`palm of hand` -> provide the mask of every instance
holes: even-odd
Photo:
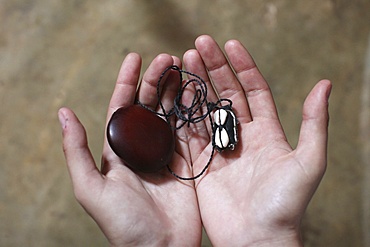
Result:
[[[196,187],[203,223],[211,239],[217,243],[219,239],[237,239],[243,235],[244,240],[248,240],[248,233],[252,234],[256,231],[270,229],[274,234],[278,234],[276,230],[287,226],[292,227],[298,227],[299,219],[296,218],[302,214],[305,202],[298,199],[300,188],[296,187],[303,183],[302,179],[312,179],[306,177],[302,168],[292,154],[292,149],[286,141],[278,121],[262,119],[255,120],[251,123],[241,123],[239,127],[241,133],[240,142],[235,150],[216,154],[207,174],[197,182]],[[206,155],[200,155],[194,166],[202,166],[207,160]]]
[[[78,198],[80,202],[96,221],[112,244],[119,246],[131,244],[135,246],[144,246],[151,245],[164,246],[169,244],[172,236],[186,236],[199,242],[200,234],[200,225],[198,209],[193,187],[191,184],[178,183],[167,171],[153,176],[149,174],[142,174],[138,175],[134,173],[122,164],[112,169],[105,175],[104,179],[99,185],[95,185],[97,190],[90,188],[97,195],[89,194],[85,202],[82,198]],[[178,164],[185,165],[180,155],[175,154],[174,162],[178,162]],[[125,233],[125,238],[122,238],[123,233]]]
[[[63,129],[63,144],[76,198],[97,223],[104,233],[112,246],[145,246],[150,245],[164,246],[169,245],[178,246],[183,245],[184,241],[190,246],[199,245],[201,237],[201,225],[198,206],[193,182],[179,182],[166,170],[153,174],[143,174],[135,173],[125,166],[122,162],[113,152],[105,140],[102,157],[102,170],[98,170],[87,145],[87,138],[83,127],[71,110],[64,108],[59,111],[59,115]],[[131,54],[124,60],[108,110],[108,120],[117,108],[133,104],[141,66],[140,57],[135,54]],[[137,98],[145,104],[155,109],[155,97],[151,98],[155,89],[151,84],[155,84],[160,74],[166,67],[178,62],[168,55],[159,55],[145,73]],[[178,131],[176,138],[176,151],[173,158],[173,164],[186,174],[191,175],[188,145],[181,138],[182,132]],[[174,88],[169,87],[163,90],[176,91],[177,83]]]
[[[199,206],[204,226],[213,243],[226,246],[231,239],[240,245],[245,245],[272,238],[299,238],[299,224],[304,211],[324,172],[326,164],[327,99],[331,84],[327,81],[319,82],[307,98],[303,111],[303,119],[298,147],[294,151],[287,142],[279,120],[270,90],[249,54],[238,41],[230,41],[224,46],[229,59],[225,58],[217,44],[210,37],[202,36],[196,42],[197,50],[189,51],[184,57],[185,67],[206,78],[210,88],[211,79],[216,92],[211,93],[210,98],[218,95],[222,98],[230,98],[233,102],[233,108],[240,122],[238,127],[240,140],[235,150],[229,150],[215,154],[208,171],[205,176],[196,181],[196,188]],[[200,130],[209,129],[203,122],[187,130],[195,175],[207,163],[211,151],[210,132],[199,134]]]

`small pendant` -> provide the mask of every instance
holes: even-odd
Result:
[[[234,150],[235,147],[238,141],[237,132],[237,125],[238,121],[230,105],[225,106],[217,107],[213,115],[213,124],[212,128],[213,132],[212,139],[212,144],[218,152],[228,149]]]

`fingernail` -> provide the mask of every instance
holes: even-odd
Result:
[[[59,121],[63,130],[64,129],[66,128],[66,121],[67,123],[66,119],[66,115],[65,117],[63,110],[61,108],[58,112],[58,115]]]

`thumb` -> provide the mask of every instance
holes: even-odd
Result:
[[[57,112],[62,129],[63,137],[63,149],[67,164],[67,165],[72,182],[76,198],[80,202],[84,200],[84,195],[87,195],[86,190],[91,189],[91,186],[95,185],[99,180],[102,180],[102,176],[96,166],[93,158],[88,146],[86,133],[84,128],[74,113],[69,108],[62,108]]]
[[[327,80],[322,80],[316,84],[307,97],[304,103],[302,117],[303,117],[296,154],[297,159],[300,160],[301,164],[306,165],[305,168],[306,169],[322,176],[326,168],[327,149],[328,127],[329,116],[328,113],[328,100],[331,90],[331,82]]]

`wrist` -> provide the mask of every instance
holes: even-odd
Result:
[[[301,247],[303,246],[303,242],[299,234],[295,235],[287,236],[273,236],[262,239],[257,240],[248,245],[248,246],[259,247],[265,247],[269,246],[280,247]]]
[[[240,231],[235,231],[228,236],[220,236],[208,235],[211,241],[214,246],[237,246],[260,247],[265,247],[269,246],[280,247],[299,247],[303,246],[303,242],[299,230],[295,229],[274,229],[258,231],[256,228],[249,228],[251,229]]]
[[[299,228],[283,228],[281,229],[271,229],[267,231],[257,232],[252,236],[250,236],[250,240],[251,240],[247,246],[260,247],[271,246],[278,247],[282,246],[283,247],[299,247],[303,246],[303,242],[301,236]]]

